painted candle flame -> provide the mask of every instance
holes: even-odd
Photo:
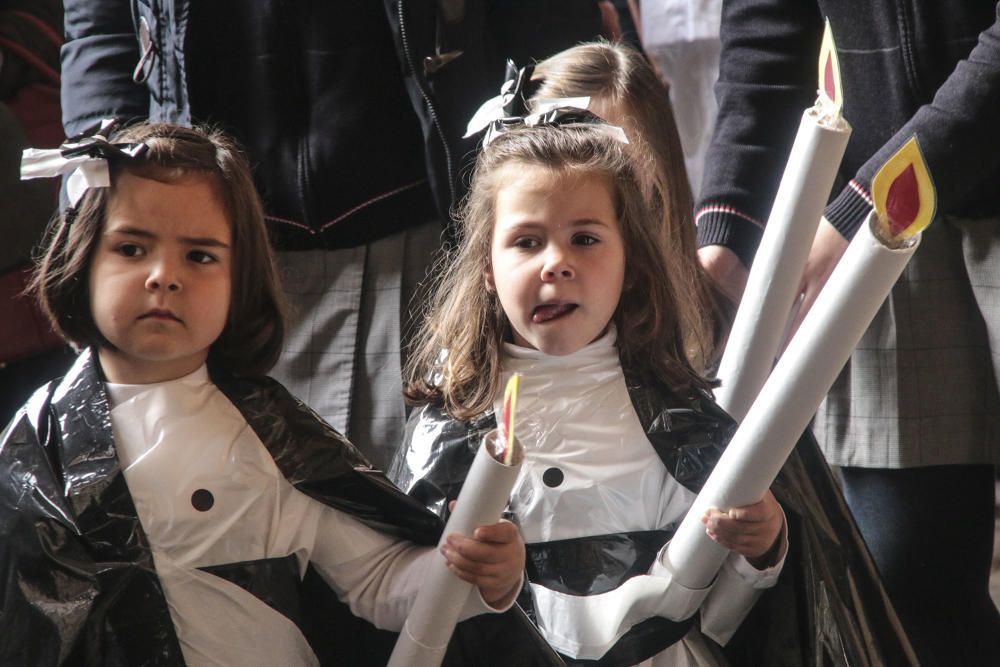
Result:
[[[828,57],[826,63],[824,70],[823,89],[828,98],[832,100],[837,100],[837,88],[834,76],[832,58]]]
[[[504,393],[502,421],[500,425],[502,437],[504,441],[503,456],[503,464],[512,465],[515,439],[514,430],[517,398],[521,377],[521,373],[514,373],[507,382]]]
[[[825,22],[825,27],[820,51],[818,75],[818,83],[820,99],[832,107],[837,116],[841,113],[843,102],[840,67],[835,43],[831,26],[828,18]]]
[[[886,200],[886,212],[889,222],[890,232],[894,237],[911,225],[919,213],[920,205],[919,187],[916,177],[914,165],[910,164],[905,169],[890,185]]]
[[[915,135],[909,139],[881,168],[873,179],[872,193],[881,235],[885,241],[898,242],[911,238],[928,226],[933,219],[936,209],[936,199],[935,188]]]

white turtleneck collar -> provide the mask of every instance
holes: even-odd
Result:
[[[196,387],[212,383],[208,372],[207,365],[204,364],[189,374],[175,379],[157,383],[137,384],[114,383],[110,382],[105,383],[110,403],[112,408],[146,391],[166,387],[172,384],[182,384]]]
[[[536,349],[524,347],[511,343],[503,343],[504,366],[508,360],[521,360],[540,363],[553,366],[573,366],[589,360],[595,360],[618,359],[618,351],[616,346],[617,334],[615,326],[612,322],[604,334],[589,344],[574,352],[566,355],[549,355]]]

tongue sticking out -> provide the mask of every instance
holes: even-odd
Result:
[[[539,306],[535,308],[532,318],[533,322],[538,323],[544,322],[558,318],[569,313],[574,310],[577,306],[576,304],[552,304]]]

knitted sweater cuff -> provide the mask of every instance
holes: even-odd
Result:
[[[763,232],[762,222],[729,206],[706,204],[696,214],[698,248],[713,245],[722,245],[729,248],[736,254],[746,267],[750,267]]]
[[[840,193],[826,208],[824,214],[827,220],[847,239],[851,239],[871,212],[873,205],[868,189],[856,180],[851,180]]]

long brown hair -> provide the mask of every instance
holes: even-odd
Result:
[[[284,337],[284,303],[263,217],[263,211],[246,159],[232,140],[217,130],[144,123],[119,131],[110,141],[147,144],[148,150],[142,158],[133,160],[115,159],[110,160],[111,188],[90,188],[75,208],[68,209],[49,226],[44,251],[31,285],[55,330],[68,341],[80,346],[110,346],[92,318],[89,290],[89,274],[93,256],[104,227],[107,209],[119,176],[124,172],[168,183],[193,175],[208,177],[220,196],[231,227],[233,240],[232,293],[227,321],[220,336],[210,348],[209,361],[239,375],[265,374],[279,357]]]
[[[662,382],[680,391],[708,386],[686,354],[673,281],[682,267],[671,263],[664,236],[658,232],[625,146],[593,124],[558,127],[547,126],[513,130],[496,138],[479,156],[468,195],[460,211],[461,241],[440,261],[425,314],[414,340],[414,348],[406,368],[406,395],[412,402],[442,405],[454,418],[467,419],[490,408],[499,387],[502,343],[509,334],[509,323],[494,292],[487,288],[486,273],[490,261],[497,195],[502,187],[503,166],[520,165],[544,167],[556,173],[594,174],[611,184],[625,251],[625,284],[613,318],[618,330],[617,342],[623,364],[648,380]]]
[[[622,125],[630,142],[628,149],[636,165],[644,195],[655,214],[656,228],[664,235],[669,265],[676,267],[672,281],[678,317],[682,324],[685,348],[694,367],[703,371],[714,354],[713,329],[719,300],[697,260],[692,196],[685,169],[680,141],[665,87],[642,54],[625,45],[603,41],[579,45],[563,51],[537,64],[533,76],[540,84],[532,99],[591,96],[591,110],[613,123]]]

